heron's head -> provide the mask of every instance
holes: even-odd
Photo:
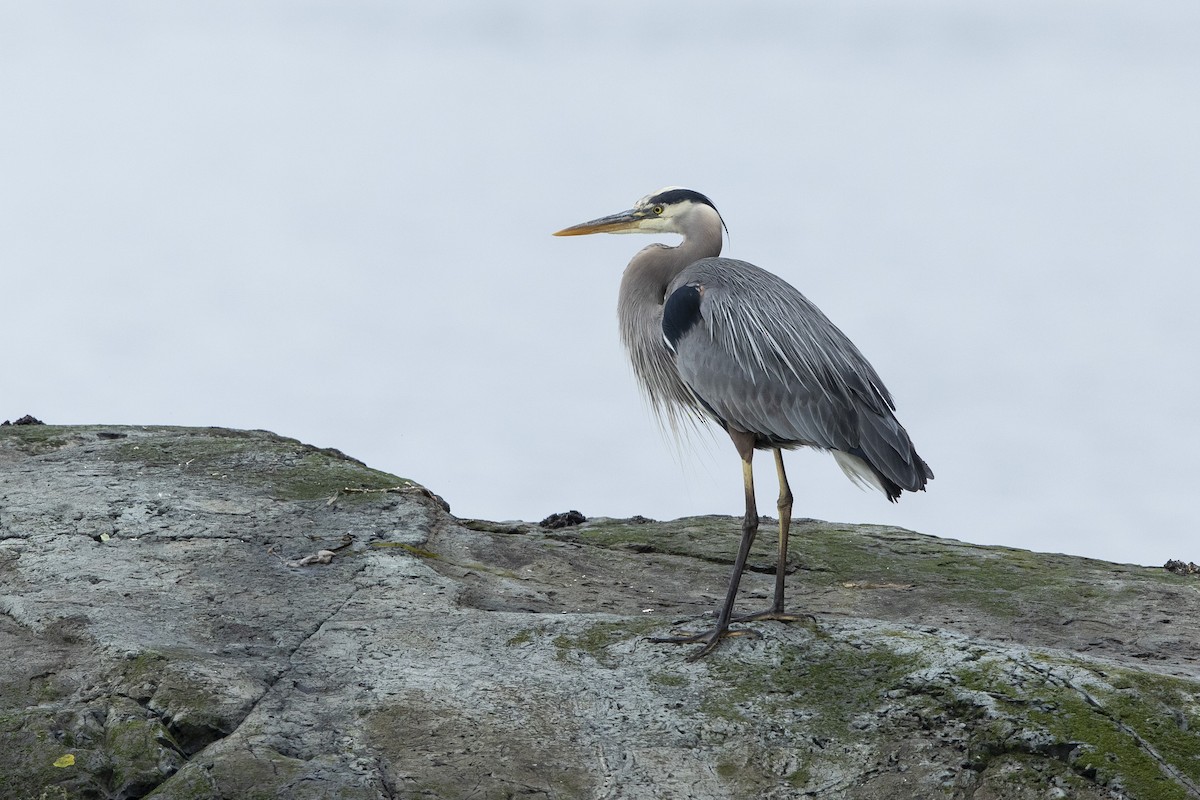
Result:
[[[725,227],[723,220],[710,199],[701,193],[681,187],[668,187],[640,199],[632,209],[572,226],[556,232],[555,236],[570,236],[597,233],[671,233],[686,236],[702,233],[716,234],[718,243],[721,229]]]

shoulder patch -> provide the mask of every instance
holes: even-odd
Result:
[[[678,341],[701,320],[700,308],[703,286],[696,284],[687,284],[675,290],[667,299],[664,305],[662,324],[664,339],[669,349],[674,353]]]

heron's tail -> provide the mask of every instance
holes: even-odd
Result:
[[[859,446],[849,450],[834,450],[833,454],[843,470],[854,482],[879,489],[894,503],[904,491],[921,491],[934,476],[929,466],[916,452],[906,431],[892,415],[865,414],[860,421]]]

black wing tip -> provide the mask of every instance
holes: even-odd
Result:
[[[874,473],[888,500],[895,504],[904,492],[926,491],[926,484],[935,477],[927,463],[914,452],[912,454],[912,462],[915,468],[915,473],[903,486],[895,480],[883,474],[869,459],[865,458],[865,453],[861,456]]]

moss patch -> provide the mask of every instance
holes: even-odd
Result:
[[[847,738],[856,715],[874,710],[885,703],[884,692],[901,685],[904,677],[925,664],[919,656],[895,652],[883,647],[861,647],[815,639],[810,646],[782,645],[772,660],[736,661],[714,659],[709,665],[715,686],[705,694],[701,709],[713,715],[741,721],[786,710],[802,710],[812,716],[806,729],[821,738]]]
[[[513,647],[522,645],[530,642],[534,639],[534,634],[532,630],[527,629],[521,631],[514,635],[505,642],[506,646]]]
[[[373,548],[398,548],[410,554],[423,559],[441,559],[440,555],[432,551],[406,543],[400,542],[373,542],[369,544]]]
[[[305,771],[305,762],[279,753],[267,747],[255,747],[253,751],[232,752],[213,764],[209,771],[210,777],[220,792],[220,797],[235,797],[250,800],[274,800],[280,796],[278,786],[285,786],[301,777]]]
[[[78,440],[77,428],[71,427],[42,425],[0,426],[0,446],[13,448],[31,455],[39,455],[57,450]]]
[[[727,751],[716,771],[740,792],[785,784],[802,790],[833,764],[869,762],[904,737],[894,727],[920,720],[918,738],[928,746],[935,741],[961,741],[975,786],[995,790],[1008,786],[1021,798],[1034,787],[1079,789],[1089,798],[1102,791],[1158,800],[1187,800],[1195,796],[1200,770],[1200,682],[1108,667],[1102,671],[1089,662],[1054,659],[1045,656],[972,658],[969,653],[903,646],[898,653],[884,646],[818,639],[806,645],[773,644],[752,659],[732,658],[719,651],[706,662],[711,680],[702,697],[700,711],[734,725],[733,739],[746,738],[746,750]],[[756,732],[772,723],[790,730],[795,744],[790,750],[768,739],[755,742]],[[958,667],[937,666],[948,656],[962,659]]]
[[[650,675],[650,682],[655,685],[662,687],[678,688],[690,685],[690,682],[686,677],[674,673],[658,672]]]
[[[792,526],[789,584],[814,589],[884,586],[910,587],[921,595],[916,605],[970,608],[996,618],[1019,619],[1030,607],[1053,608],[1058,616],[1086,615],[1089,606],[1099,599],[1136,595],[1133,586],[1144,587],[1144,581],[1177,587],[1195,578],[1173,575],[1161,569],[1114,565],[1094,560],[1001,547],[984,547],[878,526],[852,526],[800,520]],[[577,539],[596,546],[676,555],[724,564],[733,563],[740,537],[739,521],[734,517],[705,516],[647,525],[631,521],[611,520],[589,523],[578,530]],[[774,572],[776,556],[775,522],[764,517],[746,566],[750,571]]]
[[[213,481],[229,481],[264,490],[279,500],[314,500],[332,498],[341,488],[380,489],[417,484],[405,479],[371,468],[334,449],[321,449],[265,431],[245,431],[220,428],[88,426],[9,426],[0,428],[0,447],[12,447],[34,456],[49,453],[69,446],[102,443],[99,454],[119,462],[138,462],[156,468],[176,468],[183,474]],[[351,495],[342,498],[352,502],[359,496]]]
[[[367,739],[391,769],[405,774],[403,798],[507,798],[524,797],[581,800],[598,796],[594,777],[585,765],[555,744],[560,738],[577,736],[574,716],[551,699],[528,695],[514,705],[502,704],[500,714],[493,708],[458,704],[456,696],[412,691],[403,701],[374,708],[363,718]]]
[[[27,710],[21,715],[20,726],[14,730],[8,724],[0,735],[0,786],[0,798],[17,800],[44,794],[50,797],[75,797],[81,786],[78,767],[56,768],[53,763],[68,752],[78,759],[86,757],[86,753],[64,742],[57,741],[55,734],[61,723],[48,711]]]
[[[118,697],[97,701],[74,711],[51,707],[29,708],[23,713],[20,727],[0,733],[0,798],[26,800],[33,797],[141,797],[150,791],[183,763],[183,759],[170,744],[171,738],[158,719],[147,718],[144,709],[128,699]]]
[[[655,620],[634,618],[626,620],[599,622],[590,626],[580,633],[575,635],[563,634],[556,637],[553,641],[559,660],[569,660],[572,654],[579,653],[587,654],[603,665],[612,666],[611,660],[607,658],[607,648],[617,643],[642,637],[661,624]]]
[[[334,497],[342,488],[379,489],[415,484],[402,478],[370,468],[336,450],[315,448],[295,440],[260,431],[237,431],[222,429],[173,429],[164,430],[168,435],[158,437],[135,437],[122,442],[113,450],[115,460],[139,462],[154,467],[174,467],[189,475],[212,481],[234,481],[241,485],[263,489],[278,500],[319,500]],[[342,499],[353,502],[364,495],[345,495]]]
[[[957,673],[962,688],[985,694],[1006,723],[1002,726],[976,726],[972,746],[975,760],[981,764],[999,756],[1025,750],[1051,756],[1068,764],[1074,773],[1092,783],[1127,792],[1130,797],[1170,800],[1191,798],[1200,779],[1200,683],[1148,673],[1110,668],[1099,674],[1092,664],[1042,657],[1030,672],[1018,676],[994,664],[973,666]]]
[[[590,524],[578,529],[578,538],[588,543],[603,547],[632,549],[642,552],[657,552],[692,557],[722,563],[732,563],[739,543],[740,530],[736,521],[728,517],[706,516],[689,518],[650,525],[642,523],[613,520]],[[775,555],[774,544],[765,543],[761,535],[755,542],[751,560],[767,559],[773,562]]]

